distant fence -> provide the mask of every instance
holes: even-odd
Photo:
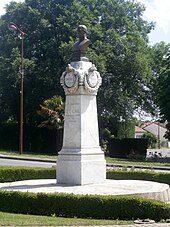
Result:
[[[62,147],[63,135],[63,131],[62,129],[58,130],[52,130],[45,128],[40,128],[32,126],[24,125],[23,130],[24,128],[23,137],[23,147],[25,151],[35,152],[50,153],[58,153],[59,149],[60,151]],[[19,129],[18,124],[0,124],[0,149],[3,150],[12,150],[10,151],[18,150],[19,144]]]
[[[118,158],[128,158],[133,157],[131,158],[140,157],[146,157],[147,149],[147,140],[145,139],[130,138],[127,138],[123,139],[110,139],[109,142],[108,146],[109,150],[109,157]]]

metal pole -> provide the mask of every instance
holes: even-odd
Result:
[[[20,126],[19,141],[19,151],[20,155],[22,155],[23,149],[23,97],[24,85],[23,87],[24,83],[24,34],[23,32],[21,33],[22,39],[22,46],[21,61],[21,82],[20,97]]]
[[[160,147],[160,122],[158,120],[158,147],[160,150],[161,145]]]
[[[22,155],[23,149],[23,100],[24,96],[23,98],[24,86],[24,35],[26,35],[27,34],[20,30],[20,29],[15,23],[11,22],[10,21],[9,28],[10,30],[14,31],[18,31],[21,35],[22,40],[21,53],[21,69],[20,73],[21,75],[21,79],[20,96],[20,118],[19,135],[19,151],[20,155]]]

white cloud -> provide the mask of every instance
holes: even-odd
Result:
[[[137,0],[137,1],[142,3],[146,6],[146,10],[144,14],[145,17],[150,21],[154,21],[158,27],[162,28],[165,34],[166,34],[169,32],[170,28],[169,29],[170,19],[170,0]]]
[[[0,15],[6,14],[5,13],[5,6],[11,2],[12,0],[0,0]],[[22,2],[25,0],[13,0],[13,1],[18,2]]]

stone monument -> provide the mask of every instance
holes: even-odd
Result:
[[[57,185],[56,183],[56,179],[39,179],[0,183],[0,190],[5,190],[38,193],[61,193],[85,195],[112,195],[135,196],[162,201],[170,204],[170,189],[168,184],[147,181],[135,180],[106,180],[106,165],[103,152],[101,150],[99,144],[98,125],[97,116],[96,97],[98,89],[101,84],[101,77],[95,66],[86,58],[86,51],[91,42],[86,37],[87,29],[83,24],[78,27],[79,41],[73,45],[73,60],[67,67],[65,72],[61,75],[61,83],[64,89],[66,96],[64,135],[63,147],[59,154],[57,164]]]
[[[79,41],[73,45],[73,51],[72,62],[66,67],[66,71],[62,75],[60,81],[64,89],[66,96],[65,115],[64,130],[63,145],[62,149],[59,153],[57,163],[57,184],[78,185],[104,183],[106,178],[106,164],[104,154],[99,145],[98,121],[97,117],[96,94],[102,82],[100,75],[95,66],[86,56],[86,51],[91,43],[89,39],[87,39],[87,28],[83,25],[78,25],[78,33]]]

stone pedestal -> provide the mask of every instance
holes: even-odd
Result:
[[[65,117],[64,130],[63,147],[58,156],[57,167],[57,183],[61,184],[80,185],[88,184],[101,183],[105,182],[106,176],[106,163],[104,158],[104,154],[99,145],[98,121],[97,116],[96,96],[98,89],[101,84],[101,78],[99,73],[95,67],[91,62],[80,61],[78,62],[72,62],[66,69],[61,78],[61,83],[64,89],[66,96]]]

